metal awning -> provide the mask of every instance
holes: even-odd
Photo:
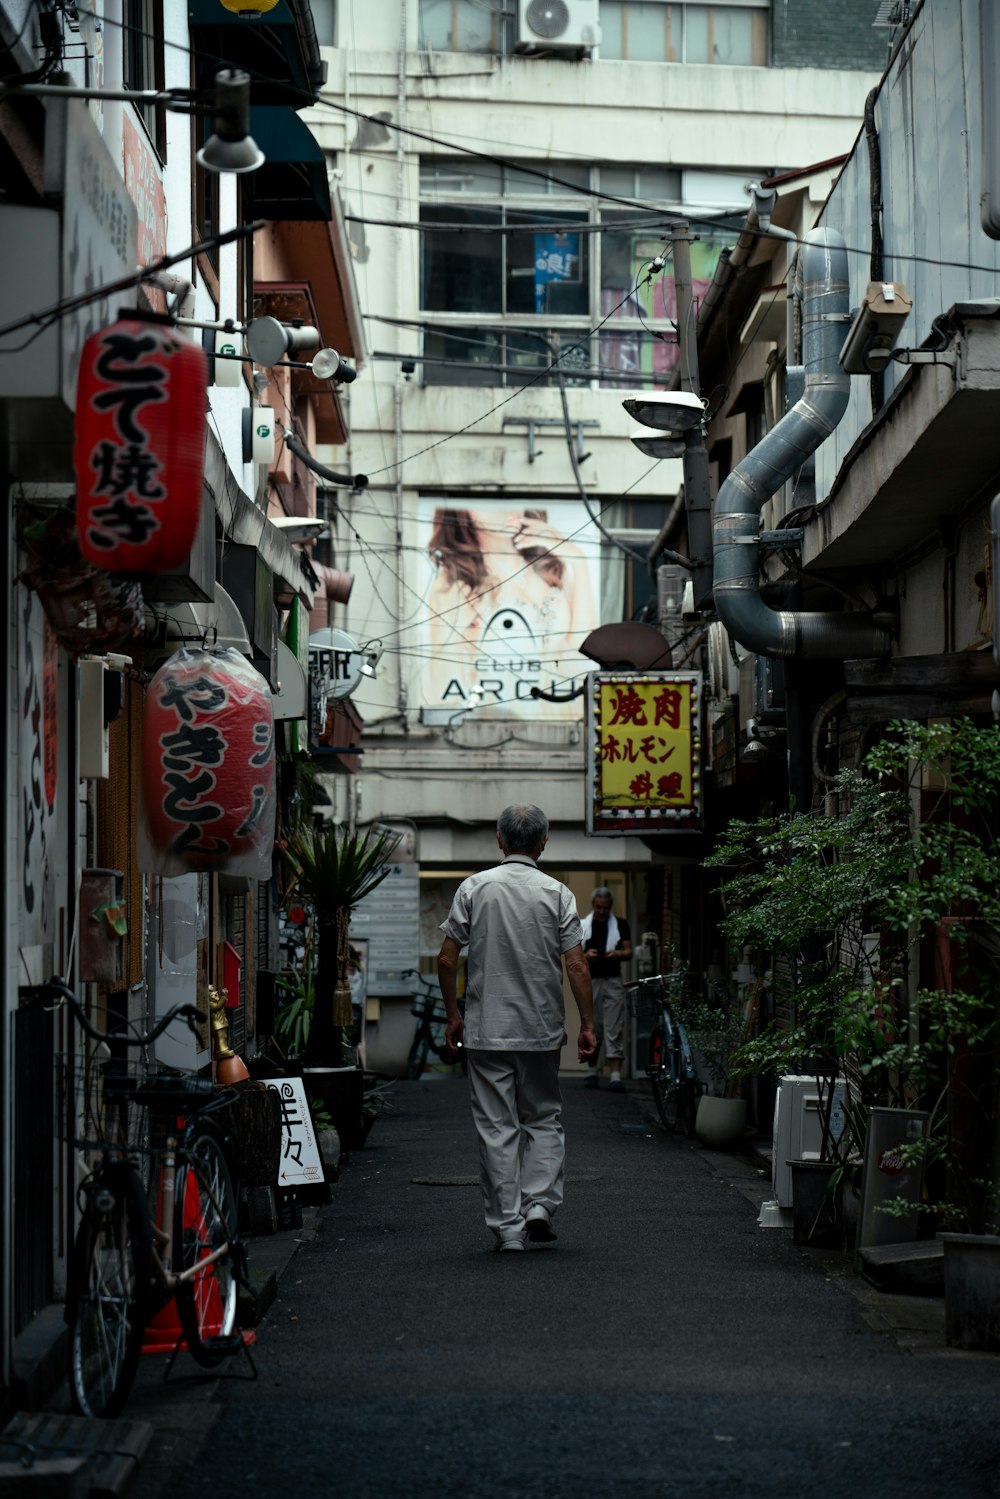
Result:
[[[266,157],[264,164],[248,177],[254,217],[275,221],[330,221],[332,210],[325,155],[312,133],[290,106],[255,105],[250,108],[250,133]]]

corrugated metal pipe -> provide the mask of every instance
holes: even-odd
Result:
[[[819,228],[808,232],[797,259],[796,290],[801,299],[804,378],[804,395],[725,480],[716,499],[714,527],[714,595],[717,614],[735,639],[748,650],[768,656],[839,660],[887,655],[891,648],[891,635],[867,613],[797,612],[771,610],[760,596],[760,511],[766,502],[835,429],[847,407],[851,379],[837,363],[849,323],[847,256],[842,236],[835,229]]]

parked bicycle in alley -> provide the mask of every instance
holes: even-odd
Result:
[[[682,976],[668,973],[651,976],[625,986],[627,999],[640,1032],[649,1026],[646,1071],[661,1124],[670,1133],[680,1130],[690,1138],[694,1136],[698,1102],[702,1089],[698,1076],[692,1047],[684,1027],[675,1014],[672,1002],[679,997]]]
[[[182,1345],[202,1367],[213,1368],[245,1346],[237,1324],[238,1283],[245,1283],[246,1255],[237,1235],[237,1200],[225,1149],[225,1116],[236,1095],[199,1076],[147,1073],[140,1054],[177,1019],[193,1028],[204,1019],[193,1005],[176,1005],[147,1032],[96,1029],[71,988],[55,977],[34,992],[37,1000],[69,1008],[82,1035],[79,1044],[59,1058],[60,1133],[74,1148],[85,1174],[80,1186],[82,1214],[69,1264],[65,1315],[69,1330],[70,1387],[74,1406],[85,1417],[113,1417],[122,1410],[135,1377],[147,1324],[174,1299],[180,1330],[165,1377]]]
[[[464,1054],[460,1046],[456,1051],[446,1041],[447,1015],[436,980],[415,970],[408,970],[403,977],[414,982],[417,988],[410,1011],[418,1020],[407,1062],[406,1077],[410,1080],[419,1079],[427,1068],[430,1055],[437,1056],[446,1066],[461,1065],[463,1072],[467,1069]]]

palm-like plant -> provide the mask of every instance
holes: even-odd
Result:
[[[388,876],[388,862],[399,842],[398,835],[388,830],[341,834],[332,824],[320,829],[299,828],[289,839],[286,854],[292,869],[294,884],[301,898],[311,904],[315,913],[317,941],[314,1012],[305,1059],[311,1065],[337,1064],[341,1053],[341,1029],[352,1022],[350,990],[347,975],[348,953],[348,928],[351,910]]]

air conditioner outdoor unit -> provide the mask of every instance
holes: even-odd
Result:
[[[518,0],[516,51],[523,53],[558,52],[583,56],[600,44],[601,34],[598,18],[598,0]]]
[[[786,1076],[781,1078],[775,1101],[773,1132],[772,1183],[778,1207],[787,1208],[792,1206],[792,1178],[789,1160],[819,1160],[823,1138],[823,1127],[821,1111],[823,1105],[816,1079],[809,1076]],[[838,1141],[845,1127],[844,1100],[847,1086],[843,1079],[835,1079],[830,1124],[833,1138]]]

